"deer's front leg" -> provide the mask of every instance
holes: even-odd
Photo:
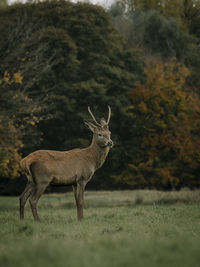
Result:
[[[85,183],[81,182],[79,183],[75,186],[73,186],[74,194],[76,202],[77,210],[77,217],[80,222],[83,218],[83,209],[84,199],[84,195]]]

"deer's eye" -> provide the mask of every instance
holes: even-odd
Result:
[[[101,137],[102,137],[102,134],[99,133],[98,136]]]

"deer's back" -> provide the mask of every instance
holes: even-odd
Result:
[[[63,184],[72,183],[81,177],[87,177],[91,175],[92,171],[92,167],[88,159],[86,151],[83,149],[72,149],[74,150],[66,151],[40,150],[34,152],[30,154],[21,161],[21,165],[26,174],[31,176],[33,171],[36,172],[42,172],[49,176],[52,180],[54,184]]]

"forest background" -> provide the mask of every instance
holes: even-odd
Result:
[[[177,189],[184,187],[199,188],[200,184],[200,95],[200,81],[199,77],[200,63],[200,0],[119,0],[107,9],[90,3],[76,3],[60,0],[12,4],[8,6],[6,0],[0,0],[0,166],[0,194],[18,194],[24,187],[25,179],[20,171],[19,162],[22,157],[35,150],[40,149],[68,150],[77,147],[86,147],[91,140],[91,135],[83,123],[85,119],[90,119],[86,108],[90,105],[97,119],[107,115],[107,106],[111,105],[112,113],[110,127],[115,145],[111,151],[104,166],[96,173],[87,188],[92,189],[122,189],[153,188],[166,190]]]

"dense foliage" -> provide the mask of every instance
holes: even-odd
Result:
[[[200,142],[198,135],[199,125],[199,84],[198,71],[200,64],[198,17],[195,12],[199,10],[199,1],[194,5],[183,6],[185,17],[176,7],[172,10],[169,5],[159,9],[156,1],[149,1],[147,6],[144,1],[121,1],[112,6],[108,12],[101,7],[84,3],[75,4],[70,2],[54,0],[39,3],[19,4],[0,8],[0,96],[1,109],[0,114],[0,176],[12,178],[19,176],[19,161],[21,157],[37,149],[53,149],[62,150],[87,146],[91,137],[83,123],[83,119],[89,119],[86,106],[90,105],[97,117],[107,116],[107,104],[112,106],[111,128],[115,144],[104,167],[98,171],[89,186],[99,188],[112,188],[113,186],[175,188],[183,186],[199,186],[199,157],[198,146]]]
[[[199,95],[200,81],[199,77],[200,61],[200,51],[199,47],[200,41],[199,29],[200,21],[200,1],[190,0],[186,1],[130,0],[119,0],[109,10],[115,26],[123,37],[127,48],[141,49],[144,55],[145,65],[145,82],[135,83],[129,95],[130,106],[126,105],[129,118],[132,118],[132,125],[128,127],[129,137],[127,146],[123,146],[125,158],[121,168],[121,172],[114,177],[119,183],[142,187],[177,188],[184,186],[199,186],[199,139],[198,135],[199,127]]]
[[[188,92],[186,87],[186,78],[189,70],[184,66],[173,61],[164,63],[159,60],[147,61],[145,69],[146,79],[145,84],[137,83],[134,89],[130,91],[131,105],[127,107],[127,111],[133,119],[129,132],[130,138],[128,143],[133,145],[126,148],[128,166],[123,168],[121,175],[115,177],[119,182],[123,181],[131,185],[138,185],[146,187],[169,188],[176,188],[188,185],[192,187],[199,184],[198,178],[200,153],[199,151],[200,141],[198,131],[200,124],[199,115],[200,111],[199,102],[199,97]]]
[[[155,54],[161,56],[163,60],[165,60],[170,57],[174,57],[179,61],[184,62],[185,65],[190,68],[191,73],[187,79],[190,87],[200,87],[199,71],[200,67],[200,53],[199,49],[200,37],[200,0],[161,0],[118,0],[110,9],[110,13],[113,19],[113,23],[126,41],[126,45],[129,47],[140,48],[144,51],[146,57],[148,57]]]

